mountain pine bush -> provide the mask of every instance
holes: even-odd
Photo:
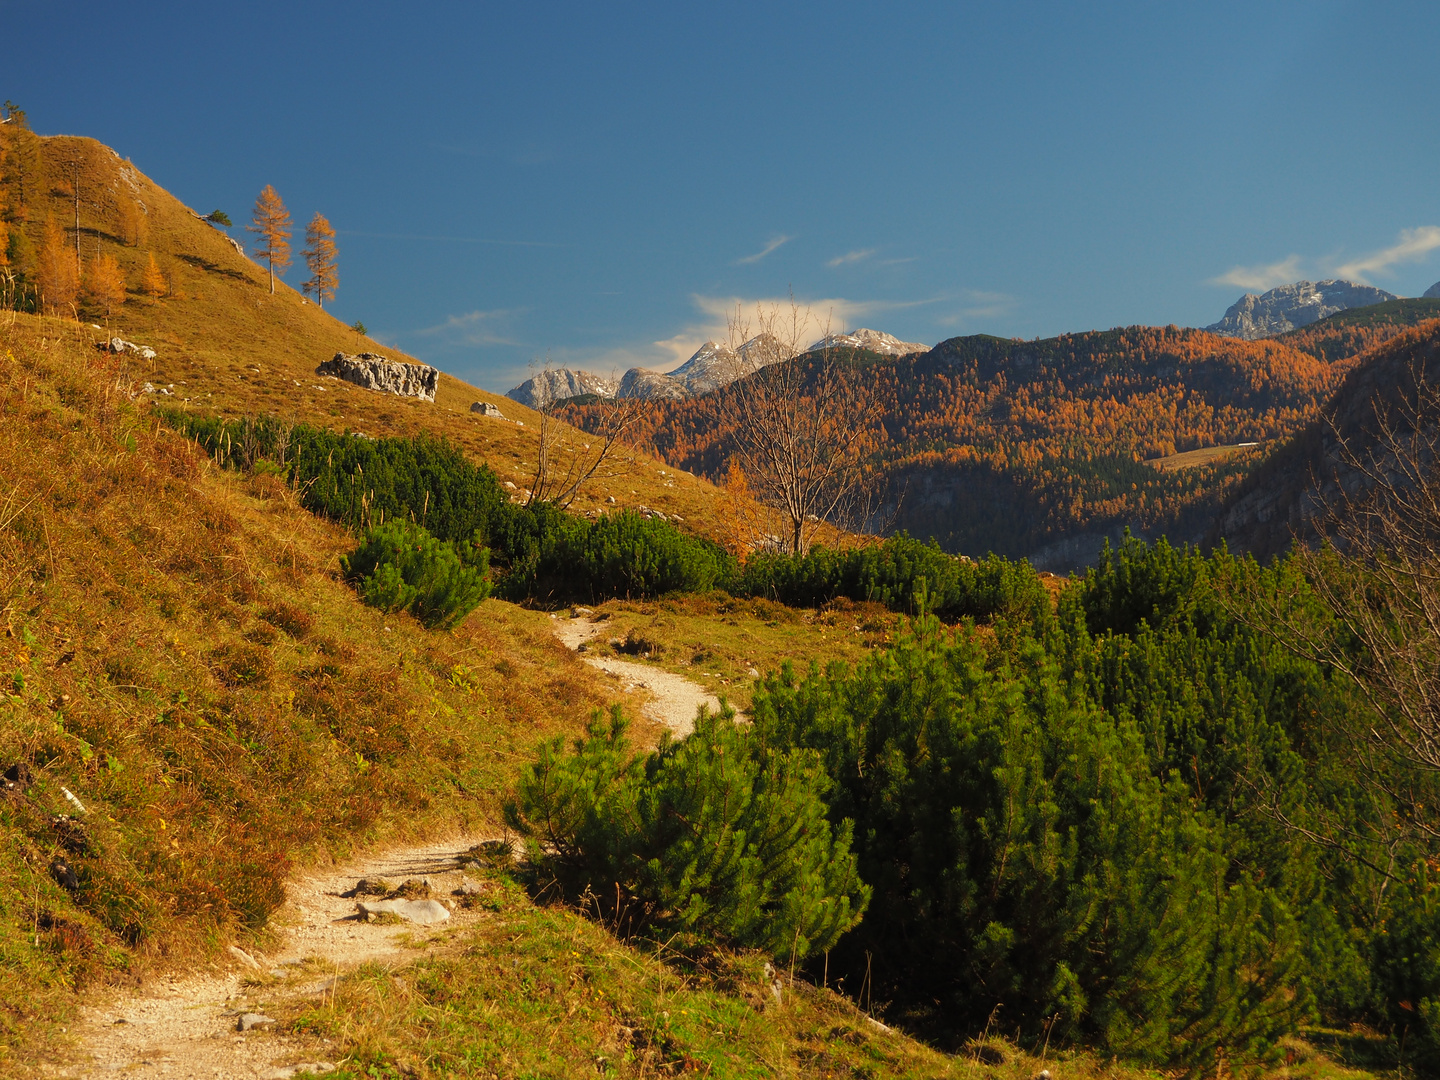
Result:
[[[346,579],[354,584],[364,602],[387,612],[408,611],[428,627],[448,628],[457,624],[489,595],[491,587],[488,578],[488,551],[477,544],[457,545],[440,541],[421,527],[405,521],[396,521],[367,530],[358,549],[341,562]]]
[[[1301,929],[1286,901],[1233,856],[1226,828],[1193,802],[1179,778],[1155,776],[1141,733],[1068,687],[1059,666],[1034,639],[1010,656],[997,655],[972,631],[949,636],[928,616],[909,640],[857,670],[772,677],[757,691],[752,711],[756,735],[769,746],[814,749],[836,781],[828,796],[831,820],[854,821],[860,874],[875,890],[866,920],[832,958],[831,970],[864,971],[863,952],[878,958],[875,975],[888,994],[937,1001],[946,1031],[979,1030],[998,1004],[1007,1024],[1038,1032],[1057,1016],[1056,1036],[1084,1041],[1133,1060],[1211,1062],[1220,1046],[1236,1060],[1263,1058],[1312,1008],[1304,981]]]
[[[861,918],[870,893],[857,875],[849,822],[828,822],[823,796],[830,784],[814,752],[768,746],[734,721],[733,710],[714,715],[702,710],[692,734],[646,755],[633,754],[625,737],[626,723],[617,705],[607,720],[597,713],[586,736],[567,754],[562,739],[541,748],[538,759],[524,771],[506,818],[525,840],[532,864],[574,897],[584,896],[609,919],[631,933],[662,929],[765,950],[780,960],[798,959],[829,948]]]

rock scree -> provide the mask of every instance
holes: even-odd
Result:
[[[432,366],[394,361],[380,354],[365,353],[354,355],[339,352],[331,359],[320,364],[316,369],[316,375],[339,378],[368,389],[434,402],[438,383],[438,369]]]

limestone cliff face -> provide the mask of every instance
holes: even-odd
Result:
[[[321,363],[316,370],[317,375],[335,377],[372,390],[434,401],[438,383],[438,370],[432,366],[394,361],[382,355],[369,353],[350,355],[339,351],[331,360]]]
[[[683,399],[692,396],[684,383],[665,374],[637,367],[627,371],[621,380],[616,396],[622,398],[665,399]]]
[[[1397,299],[1395,295],[1374,287],[1335,279],[1316,282],[1303,281],[1278,287],[1262,294],[1245,294],[1228,309],[1221,321],[1203,328],[1214,333],[1251,340],[1273,336],[1304,326],[1349,308],[1366,306]]]
[[[898,356],[929,352],[930,346],[920,343],[902,341],[890,334],[876,331],[866,328],[860,328],[854,331],[843,334],[832,334],[814,343],[811,347],[811,351],[827,348],[853,348],[890,356]]]
[[[547,403],[584,395],[593,394],[603,397],[614,397],[617,386],[616,381],[583,370],[551,369],[542,372],[507,392],[506,396],[528,407],[535,408]]]

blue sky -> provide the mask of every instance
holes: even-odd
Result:
[[[220,206],[240,225],[263,184],[274,184],[300,223],[322,210],[339,231],[341,287],[333,311],[444,369],[501,392],[545,362],[617,373],[634,364],[666,369],[725,328],[725,311],[791,293],[837,327],[871,326],[920,343],[976,332],[1029,337],[1111,325],[1212,323],[1243,290],[1338,274],[1415,296],[1440,278],[1440,29],[1432,4],[1290,3],[700,4],[54,4],[0,0],[0,93],[26,108],[37,131],[96,136],[201,212]]]

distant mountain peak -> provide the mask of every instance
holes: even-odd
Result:
[[[931,347],[925,344],[904,342],[892,335],[866,328],[860,328],[848,333],[828,335],[811,345],[810,352],[825,348],[854,348],[891,356],[901,356],[916,353],[928,352]]]
[[[1422,294],[1422,298],[1431,299],[1440,298],[1440,282],[1437,282],[1428,289]]]
[[[1302,327],[1349,308],[1367,306],[1397,299],[1395,295],[1374,287],[1337,279],[1329,279],[1317,282],[1303,281],[1277,287],[1262,294],[1246,293],[1230,307],[1220,321],[1204,328],[1213,333],[1250,340],[1274,336]]]
[[[603,397],[613,397],[618,387],[615,381],[583,370],[572,370],[562,368],[543,371],[507,392],[505,396],[528,407],[537,407],[547,402],[553,402],[588,394],[596,394]]]

